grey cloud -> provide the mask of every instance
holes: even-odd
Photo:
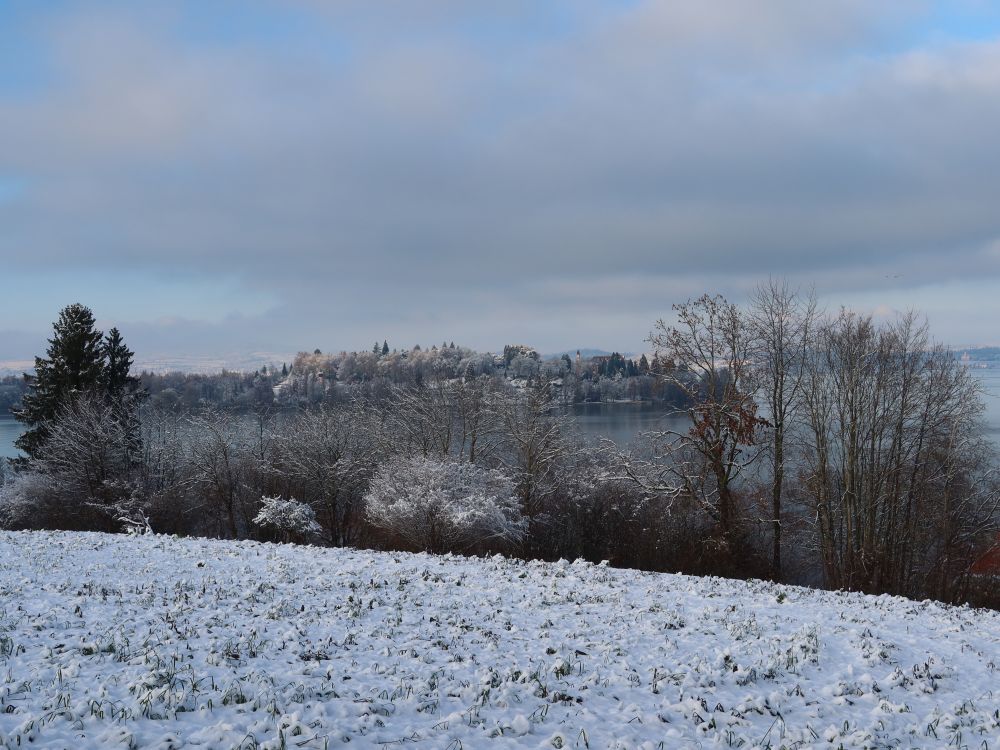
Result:
[[[0,168],[26,176],[28,191],[0,205],[0,252],[13,268],[49,263],[121,265],[228,275],[281,298],[281,310],[268,317],[202,327],[204,340],[278,341],[392,336],[460,338],[481,346],[523,332],[546,337],[539,345],[560,348],[576,330],[636,342],[671,302],[710,285],[739,295],[760,276],[783,273],[805,283],[821,274],[826,292],[881,289],[903,267],[906,285],[1000,277],[997,168],[1000,164],[1000,43],[967,43],[906,52],[870,54],[912,5],[853,2],[821,6],[790,1],[745,4],[644,2],[611,15],[601,3],[586,7],[553,33],[497,43],[482,28],[529,18],[534,4],[495,3],[474,12],[443,1],[411,25],[376,17],[369,4],[301,4],[334,34],[355,35],[348,61],[332,63],[284,50],[261,55],[251,46],[195,46],[164,32],[143,16],[64,20],[47,39],[65,77],[64,85],[30,98],[0,98],[0,140],[9,145]]]

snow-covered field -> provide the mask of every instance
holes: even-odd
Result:
[[[309,748],[341,747],[431,748],[526,747],[532,748],[859,747],[956,747],[1000,749],[1000,614],[890,598],[819,592],[767,584],[647,574],[579,563],[541,564],[199,540],[64,533],[0,533],[0,747],[232,747]]]

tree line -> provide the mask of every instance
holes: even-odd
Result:
[[[995,451],[981,428],[982,395],[970,373],[946,349],[931,342],[925,325],[914,314],[883,322],[844,310],[828,315],[810,297],[776,280],[762,285],[744,307],[707,295],[675,306],[674,320],[657,322],[650,336],[660,385],[676,392],[687,427],[645,433],[628,448],[581,441],[562,407],[561,375],[540,372],[518,383],[486,371],[429,371],[418,379],[376,380],[337,398],[304,399],[293,409],[184,409],[145,397],[122,364],[132,357],[118,337],[98,335],[86,314],[67,307],[18,416],[31,428],[23,445],[28,455],[0,487],[0,524],[10,528],[133,529],[170,533],[470,554],[500,552],[539,559],[582,558],[635,568],[772,579],[820,586],[999,605],[990,582],[969,572],[996,537],[1000,497]],[[313,371],[326,358],[317,353],[299,356],[286,376]],[[364,355],[377,359],[392,358],[385,341]],[[448,346],[443,347],[459,366],[469,350]],[[531,354],[510,350],[510,364]]]
[[[683,405],[683,393],[658,376],[667,364],[655,356],[650,360],[643,354],[637,360],[616,353],[606,356],[572,358],[568,355],[543,360],[533,348],[523,345],[506,345],[502,354],[481,352],[449,342],[427,348],[390,349],[386,340],[368,351],[327,353],[318,350],[300,353],[289,363],[262,367],[254,372],[223,371],[218,373],[142,372],[137,376],[154,404],[185,411],[210,406],[251,411],[269,407],[294,408],[348,401],[362,393],[377,392],[392,386],[419,386],[426,382],[483,376],[520,385],[539,379],[548,381],[561,404],[646,400],[674,406]]]
[[[637,360],[616,353],[606,356],[572,358],[568,354],[544,360],[531,346],[506,344],[502,353],[479,352],[450,342],[428,348],[390,349],[384,340],[382,345],[365,352],[324,353],[318,350],[297,355],[290,368],[289,374],[276,384],[274,404],[299,406],[350,399],[360,392],[376,392],[388,386],[414,386],[459,378],[487,377],[521,386],[539,380],[549,382],[555,399],[564,404],[646,400],[677,406],[685,405],[683,392],[659,376],[668,363],[654,356],[651,361],[643,354]]]

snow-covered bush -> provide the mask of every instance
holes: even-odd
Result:
[[[313,508],[307,504],[293,499],[284,499],[280,497],[262,497],[262,506],[252,523],[262,528],[278,532],[286,542],[295,539],[303,539],[321,532],[321,528],[317,522]]]
[[[497,541],[518,541],[525,535],[526,521],[520,510],[512,480],[501,471],[486,469],[475,464],[413,456],[398,456],[384,463],[373,478],[365,500],[367,518],[373,525],[401,537],[416,547],[430,551],[465,550],[475,545]]]
[[[21,529],[44,528],[59,507],[56,488],[50,478],[42,474],[29,471],[24,471],[10,474],[0,486],[0,528],[11,529]]]

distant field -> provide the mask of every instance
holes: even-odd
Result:
[[[760,583],[638,573],[579,563],[546,564],[155,537],[134,538],[97,534],[0,532],[0,747],[315,748],[342,747],[431,748],[525,747],[530,748],[860,747],[935,747],[1000,748],[1000,614],[891,598],[820,592]]]

